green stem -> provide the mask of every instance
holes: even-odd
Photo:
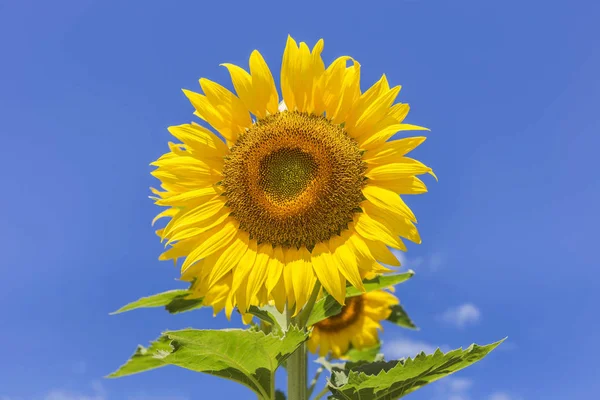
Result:
[[[288,385],[288,400],[307,400],[307,361],[306,344],[304,343],[287,359]]]
[[[288,400],[308,400],[307,389],[307,348],[306,343],[304,341],[288,359],[286,363],[287,367],[288,383]],[[306,332],[306,323],[312,310],[320,289],[320,282],[317,281],[309,299],[305,307],[296,318],[292,318],[292,310],[288,309],[287,314],[287,321],[288,329],[291,325],[295,325]]]

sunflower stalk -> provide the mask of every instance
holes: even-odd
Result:
[[[307,360],[308,360],[306,343],[304,342],[298,348],[289,358],[287,361],[288,385],[288,400],[308,400]],[[293,325],[295,325],[304,332],[308,331],[306,325],[315,303],[321,288],[321,284],[317,281],[314,287],[310,297],[304,309],[299,313],[297,317],[292,316],[293,310],[288,308],[286,316],[288,329]]]

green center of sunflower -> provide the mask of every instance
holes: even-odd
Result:
[[[241,230],[247,231],[251,237],[261,243],[270,243],[275,246],[313,249],[316,244],[323,242],[347,228],[364,199],[362,192],[366,167],[362,159],[360,150],[356,141],[349,137],[342,127],[333,124],[324,117],[303,113],[286,111],[261,119],[239,137],[225,161],[222,181],[232,217],[239,221]]]
[[[355,323],[359,318],[363,310],[363,300],[362,296],[354,296],[346,299],[346,305],[344,305],[340,313],[336,315],[323,320],[319,322],[315,325],[319,330],[327,332],[337,332]]]
[[[318,170],[318,165],[312,156],[298,148],[282,148],[269,154],[260,161],[258,186],[263,189],[266,195],[270,197],[276,202],[283,202],[292,200],[302,193],[317,176]]]

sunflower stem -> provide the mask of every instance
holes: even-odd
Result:
[[[306,342],[303,342],[287,360],[288,390],[288,400],[308,400],[308,396],[307,391],[308,387],[307,368],[308,359]],[[292,317],[293,311],[290,307],[286,311],[288,329],[291,325],[295,325],[299,328],[305,331],[307,330],[306,324],[311,313],[321,287],[320,282],[317,281],[315,285],[308,301],[304,308],[296,318]]]
[[[306,344],[302,343],[299,347],[287,360],[288,384],[288,400],[307,400],[307,357]]]

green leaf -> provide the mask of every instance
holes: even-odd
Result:
[[[188,329],[166,332],[147,349],[139,348],[129,361],[108,377],[114,378],[129,375],[168,365],[173,365],[199,372],[203,372],[233,380],[246,386],[258,394],[260,399],[270,399],[272,395],[270,392],[276,369],[308,338],[308,334],[292,326],[284,336],[237,329],[221,330],[202,330]]]
[[[275,400],[286,400],[286,396],[285,393],[279,390],[276,390],[275,396]]]
[[[251,306],[248,311],[250,313],[262,320],[272,325],[277,328],[282,332],[285,332],[287,325],[286,316],[278,311],[274,306],[266,305],[261,307]]]
[[[329,317],[336,315],[340,313],[342,309],[342,305],[337,302],[331,295],[327,295],[315,303],[307,323],[308,326],[311,326]]]
[[[410,329],[418,330],[418,327],[414,324],[405,311],[401,305],[395,305],[392,307],[392,311],[390,315],[387,319],[387,321],[391,322],[399,326]]]
[[[161,367],[166,365],[158,355],[169,354],[172,350],[171,341],[168,337],[162,336],[157,340],[151,343],[151,345],[147,348],[140,345],[137,348],[135,352],[128,362],[119,368],[120,369],[107,377],[116,377],[129,375]]]
[[[140,308],[151,308],[164,306],[167,311],[172,314],[188,311],[202,307],[202,298],[196,299],[185,299],[191,292],[185,289],[180,289],[176,290],[172,290],[146,297],[141,298],[122,307],[118,310],[109,314],[112,315]]]
[[[316,302],[307,323],[308,326],[312,326],[322,320],[340,313],[343,307],[330,295],[328,295]],[[391,275],[382,275],[370,280],[364,281],[364,285],[367,292],[385,288],[401,283],[411,278],[415,273],[411,270],[404,273]],[[363,294],[363,292],[349,285],[346,289],[346,297],[353,297]]]
[[[382,289],[404,282],[414,276],[414,271],[408,270],[407,272],[398,274],[388,275],[380,275],[373,279],[364,281],[364,285],[366,292],[370,292],[375,290]],[[364,294],[358,289],[351,286],[346,288],[346,297],[352,297]]]
[[[351,348],[344,356],[346,358],[350,361],[354,362],[363,361],[372,362],[377,360],[382,359],[380,352],[381,347],[379,343],[377,345],[359,350],[355,348]]]
[[[409,358],[387,362],[382,361],[352,366],[342,369],[333,370],[330,384],[330,388],[333,394],[330,399],[392,400],[400,398],[428,384],[464,368],[480,360],[506,339],[494,343],[483,346],[474,344],[464,350],[462,348],[451,351],[445,354],[438,349],[434,354],[428,355],[422,352],[413,359]]]

